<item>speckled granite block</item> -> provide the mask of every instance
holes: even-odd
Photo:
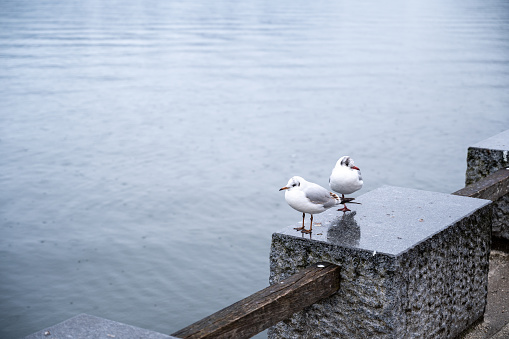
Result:
[[[81,339],[113,338],[122,339],[137,339],[141,338],[148,339],[166,339],[177,338],[156,332],[97,317],[86,314],[81,314],[63,322],[40,331],[26,337],[24,339],[60,339],[64,338]]]
[[[467,157],[466,185],[472,184],[502,168],[509,168],[509,130],[503,132],[469,147]],[[503,238],[509,240],[509,195],[506,195],[495,201],[493,206],[494,210],[493,229],[493,236]]]
[[[482,316],[486,305],[487,295],[492,208],[489,201],[484,200],[396,187],[385,186],[356,198],[362,205],[352,206],[355,211],[345,214],[335,211],[328,211],[314,217],[321,225],[314,226],[312,235],[303,235],[292,228],[299,225],[298,214],[294,224],[272,235],[270,284],[274,284],[311,264],[322,261],[330,262],[341,266],[341,283],[337,294],[294,315],[269,330],[269,338],[453,338]]]

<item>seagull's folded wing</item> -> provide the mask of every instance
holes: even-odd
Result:
[[[316,204],[321,204],[326,208],[332,207],[338,203],[338,201],[332,197],[331,196],[329,191],[322,187],[317,185],[316,186],[312,186],[308,187],[305,192],[307,198],[312,202]]]

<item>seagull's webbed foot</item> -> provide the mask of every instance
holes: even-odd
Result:
[[[347,205],[344,205],[344,207],[340,209],[338,209],[338,211],[347,212],[348,211],[352,211],[350,209],[345,206]]]
[[[302,226],[300,227],[294,228],[295,230],[300,231],[306,228],[304,227],[305,223],[305,213],[303,213],[302,216]]]
[[[312,233],[313,221],[313,214],[311,214],[310,221],[310,229],[308,230],[304,229],[300,232],[307,234],[311,234]],[[303,225],[304,227],[304,222]]]

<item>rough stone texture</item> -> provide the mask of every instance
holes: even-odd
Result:
[[[60,338],[88,339],[107,338],[136,339],[140,338],[149,339],[166,339],[177,338],[163,334],[105,319],[85,314],[80,314],[61,323],[50,327],[25,337],[25,339],[53,339]]]
[[[467,157],[466,185],[472,184],[502,168],[509,168],[509,130],[503,132],[469,147]],[[493,206],[494,210],[493,232],[493,236],[503,238],[509,240],[509,195],[505,195],[498,200],[494,202]]]
[[[490,267],[488,277],[488,296],[486,310],[482,321],[476,324],[463,333],[458,339],[476,339],[499,338],[509,338],[509,242],[504,240],[495,238],[492,242],[490,257]]]
[[[505,195],[495,202],[493,206],[494,210],[494,215],[492,228],[493,236],[509,240],[509,195]]]
[[[302,235],[293,229],[298,222],[273,235],[271,254],[270,284],[274,284],[305,267],[320,261],[326,261],[342,266],[339,292],[269,329],[269,338],[453,338],[482,316],[486,305],[490,246],[491,207],[489,201],[437,193],[385,186],[356,198],[362,204],[351,207],[357,211],[345,214],[334,211],[315,216],[315,220],[322,224],[314,226],[312,235]]]

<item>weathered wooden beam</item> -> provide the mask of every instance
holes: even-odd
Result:
[[[262,331],[289,317],[294,313],[303,309],[333,294],[339,289],[340,273],[340,267],[329,263],[319,263],[305,269],[280,282],[266,288],[191,325],[172,334],[172,336],[188,339],[207,338],[249,338]]]
[[[486,199],[494,201],[498,200],[502,196],[509,193],[509,169],[503,168],[472,184],[451,194],[476,198]]]

